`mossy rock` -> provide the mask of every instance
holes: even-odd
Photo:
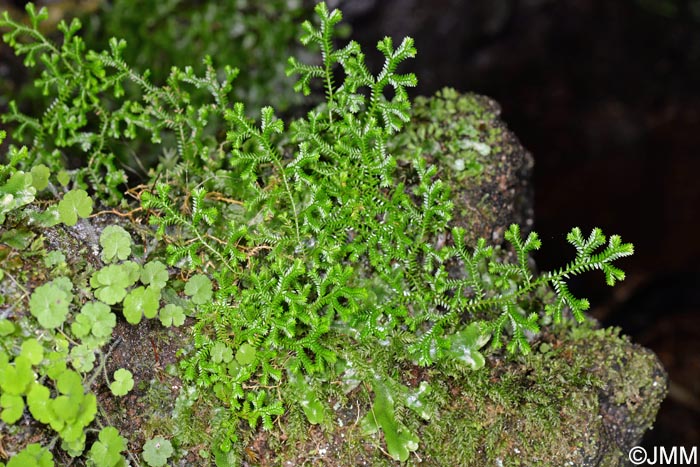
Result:
[[[369,363],[413,390],[426,381],[431,389],[426,419],[399,407],[395,417],[419,439],[418,449],[409,456],[407,465],[446,466],[562,466],[609,467],[625,465],[627,450],[639,442],[644,432],[651,426],[667,388],[666,375],[654,354],[630,342],[616,330],[599,330],[591,322],[580,326],[567,324],[552,327],[532,341],[532,354],[512,358],[499,351],[489,351],[485,368],[473,372],[458,364],[419,368],[406,359],[396,362],[397,351],[378,344],[361,349]],[[99,378],[92,388],[104,410],[103,419],[128,437],[130,452],[139,452],[147,438],[165,433],[177,439],[175,465],[209,465],[210,454],[218,458],[219,465],[333,465],[402,465],[388,455],[382,431],[368,436],[361,420],[372,411],[373,391],[361,385],[346,392],[338,380],[314,387],[329,409],[325,422],[310,426],[301,407],[290,407],[271,432],[242,426],[228,455],[208,443],[213,441],[212,427],[226,409],[218,406],[216,400],[196,400],[186,393],[172,366],[177,362],[176,351],[192,345],[187,328],[166,329],[150,320],[134,328],[121,319],[113,334],[122,342],[112,350],[106,369],[108,374],[120,367],[131,368],[137,385],[127,398],[115,399]],[[451,186],[457,224],[467,228],[470,244],[480,237],[501,244],[504,230],[514,221],[529,227],[532,217],[532,193],[529,180],[533,159],[499,119],[499,107],[489,98],[444,89],[434,98],[416,100],[414,120],[393,149],[403,155],[417,151],[440,168],[439,176]],[[85,283],[86,274],[101,264],[97,250],[99,234],[106,223],[124,223],[109,215],[81,221],[75,227],[58,227],[33,234],[44,238],[43,243],[19,254],[9,247],[0,248],[12,272],[33,282],[26,286],[31,288],[53,274],[39,261],[19,261],[33,251],[60,249],[66,253],[66,265],[84,276],[72,278],[75,283]],[[49,443],[51,434],[27,417],[3,439],[4,449],[15,453],[28,442]],[[1,292],[15,298],[19,292],[10,280],[3,280]],[[60,452],[55,460],[69,462],[68,456]],[[346,345],[356,345],[349,337]],[[294,390],[289,385],[278,390]]]
[[[452,368],[433,368],[427,371],[417,368],[401,367],[402,379],[409,385],[418,377],[430,383],[439,407],[428,422],[412,419],[407,412],[403,421],[421,439],[420,448],[407,461],[407,465],[444,466],[547,466],[609,467],[625,465],[628,449],[635,445],[652,423],[666,391],[666,376],[656,356],[651,352],[631,343],[614,329],[595,330],[588,325],[574,330],[562,327],[542,337],[532,355],[513,359],[494,354],[481,371],[461,372]],[[385,455],[382,438],[364,436],[357,413],[369,408],[364,396],[358,393],[334,413],[335,425],[329,428],[303,428],[303,422],[291,416],[282,420],[282,431],[290,436],[285,439],[275,434],[260,434],[249,447],[266,446],[269,450],[261,452],[260,465],[365,465],[380,466],[403,465]]]
[[[649,350],[632,343],[616,329],[598,329],[593,321],[578,325],[567,324],[554,327],[533,342],[533,353],[515,358],[496,352],[489,355],[485,368],[474,372],[455,366],[438,366],[426,370],[406,362],[387,361],[380,346],[367,354],[372,365],[392,371],[400,382],[414,389],[421,380],[430,383],[435,410],[428,422],[409,411],[396,415],[420,440],[420,446],[407,461],[408,465],[445,466],[548,466],[609,467],[626,465],[628,450],[639,443],[645,431],[651,427],[667,390],[667,377],[657,357]],[[410,167],[402,155],[417,152],[439,167],[438,176],[450,186],[455,209],[453,224],[465,227],[472,246],[480,236],[496,244],[503,243],[503,231],[514,221],[527,228],[532,225],[532,191],[530,177],[534,160],[500,119],[500,106],[487,97],[444,89],[431,98],[417,98],[414,107],[414,119],[393,147],[411,182]],[[369,391],[357,390],[341,401],[330,397],[334,423],[310,428],[301,414],[292,410],[281,422],[281,434],[257,432],[241,455],[243,461],[255,465],[402,465],[388,456],[382,435],[366,436],[359,421],[372,408]]]
[[[503,234],[510,224],[518,223],[526,233],[533,226],[533,192],[530,178],[534,164],[532,156],[521,144],[500,118],[501,110],[499,104],[487,97],[475,94],[461,94],[450,88],[445,88],[431,98],[417,97],[413,109],[414,118],[403,133],[395,139],[394,147],[400,164],[409,165],[406,161],[417,153],[439,168],[437,176],[447,183],[451,190],[451,199],[455,206],[453,216],[452,225],[465,228],[467,245],[475,245],[477,239],[483,237],[491,244],[501,244],[504,239]]]

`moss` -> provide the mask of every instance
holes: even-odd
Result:
[[[403,407],[397,407],[396,418],[421,439],[420,449],[409,458],[408,465],[519,466],[618,466],[625,452],[651,424],[665,393],[665,377],[654,354],[631,344],[615,330],[598,330],[588,325],[581,327],[558,326],[532,345],[535,351],[526,357],[512,358],[493,352],[485,368],[474,373],[459,366],[444,365],[426,369],[409,364],[401,348],[378,345],[357,349],[358,357],[380,373],[393,375],[397,382],[414,389],[423,380],[431,385],[432,417],[427,422]],[[438,175],[450,184],[458,218],[454,222],[467,228],[473,241],[480,236],[498,241],[507,225],[515,220],[526,224],[531,215],[530,192],[526,185],[532,165],[531,157],[498,119],[500,110],[493,101],[477,95],[461,95],[447,88],[432,99],[417,99],[413,121],[394,149],[403,155],[418,151],[443,169]],[[332,410],[326,424],[310,426],[299,407],[289,407],[274,433],[243,428],[237,445],[241,458],[260,465],[358,465],[387,466],[400,464],[388,456],[381,433],[369,436],[363,433],[361,419],[372,409],[372,391],[362,385],[346,395],[340,390],[341,380],[315,388],[320,399]],[[463,151],[448,142],[464,137],[489,146],[489,152]],[[484,168],[478,173],[453,170],[455,161],[466,154]],[[408,187],[414,177],[405,160],[399,157]]]
[[[421,447],[409,458],[408,465],[515,466],[621,466],[628,450],[652,423],[665,392],[665,376],[654,354],[632,344],[615,329],[597,329],[586,325],[573,330],[563,325],[544,337],[531,355],[514,359],[497,354],[492,354],[486,368],[473,373],[457,367],[439,367],[427,370],[399,364],[396,374],[404,384],[414,384],[415,376],[430,382],[433,389],[431,399],[436,411],[427,423],[406,409],[396,416],[421,438]],[[368,391],[358,388],[333,410],[333,424],[324,427],[307,425],[301,411],[292,409],[280,422],[282,436],[271,433],[259,433],[257,443],[269,450],[260,465],[399,465],[384,452],[382,437],[364,435],[359,420],[370,408]],[[373,365],[388,365],[396,356],[378,346],[372,360]]]
[[[431,425],[426,432],[426,446],[448,446],[435,451],[435,465],[536,465],[540,466],[591,465],[603,452],[619,461],[625,446],[630,447],[652,423],[664,394],[664,376],[653,354],[642,352],[614,330],[595,330],[585,326],[572,333],[563,328],[539,345],[539,350],[529,356],[512,361],[492,361],[488,369],[477,374],[468,374],[454,381],[454,387],[459,388],[459,395],[454,398],[445,423]],[[610,450],[609,430],[625,423],[625,419],[610,420],[608,403],[611,397],[616,399],[615,408],[627,405],[630,419],[639,422],[634,438],[627,440],[616,449]],[[657,390],[645,394],[646,407],[641,410],[629,406],[642,389],[651,385]],[[615,367],[614,361],[627,363]]]
[[[457,390],[441,423],[429,425],[424,434],[426,446],[440,447],[432,453],[437,465],[536,465],[540,466],[591,465],[604,452],[618,464],[628,449],[652,423],[665,392],[664,375],[654,355],[629,343],[627,338],[618,336],[618,330],[598,330],[583,326],[570,333],[564,327],[539,345],[539,350],[529,356],[510,361],[494,360],[484,371],[457,378],[451,384]],[[625,420],[610,420],[610,412],[623,408],[629,411],[628,420],[634,420],[634,434],[625,440],[609,434]],[[610,449],[614,440],[617,449]],[[644,391],[642,400],[639,392]]]
[[[500,119],[500,108],[496,102],[484,96],[473,94],[461,94],[450,88],[445,88],[430,98],[420,97],[415,100],[412,120],[403,133],[397,136],[394,146],[399,164],[408,165],[408,159],[417,152],[440,168],[437,175],[450,187],[456,215],[453,224],[467,229],[467,244],[473,245],[478,238],[483,237],[498,243],[503,240],[503,231],[513,222],[518,223],[527,231],[532,224],[532,192],[529,186],[529,178],[533,164],[532,157],[521,145]]]
[[[665,377],[654,354],[630,343],[615,330],[561,326],[540,337],[530,355],[513,359],[493,351],[485,368],[475,372],[445,364],[428,369],[409,364],[401,347],[372,344],[356,350],[360,359],[405,386],[415,388],[424,380],[433,388],[429,400],[432,411],[429,421],[402,407],[397,407],[396,418],[420,438],[420,449],[409,458],[408,465],[519,466],[618,466],[625,452],[651,424],[666,390]],[[399,147],[404,151],[419,151],[444,168],[440,175],[451,185],[457,213],[463,214],[455,223],[467,227],[473,240],[481,235],[495,241],[509,223],[529,219],[529,192],[524,186],[533,161],[498,119],[498,106],[486,98],[443,90],[436,99],[417,101],[414,121]],[[174,352],[189,345],[190,335],[182,330],[167,330],[149,320],[136,328],[120,322],[114,334],[124,341],[111,355],[107,371],[128,366],[141,384],[126,398],[115,401],[102,390],[100,401],[108,421],[130,436],[130,451],[139,451],[144,440],[153,435],[172,435],[180,465],[200,465],[203,458],[216,456],[216,441],[227,431],[227,412],[232,409],[181,392],[179,379],[163,370],[176,361]],[[299,406],[291,406],[271,432],[240,426],[228,460],[234,465],[398,465],[386,454],[382,434],[365,435],[360,420],[372,409],[372,390],[361,385],[345,395],[338,379],[314,388],[330,410],[325,424],[310,426]],[[97,252],[99,223],[92,220],[72,228],[58,227],[35,234],[34,248],[39,259],[47,250],[64,250],[77,289],[88,289],[87,276],[101,263]],[[5,270],[18,276],[20,283],[36,285],[55,273],[36,261],[19,261],[21,255],[12,249],[0,248]],[[461,135],[490,147],[488,155],[448,144]],[[454,171],[455,161],[467,155],[484,168],[478,173]],[[23,293],[6,281],[11,301]],[[278,387],[277,391],[292,393],[292,387]]]

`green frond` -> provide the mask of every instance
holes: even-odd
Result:
[[[557,279],[551,279],[551,284],[557,295],[557,303],[552,307],[550,306],[547,311],[554,314],[553,319],[557,322],[561,321],[561,312],[563,309],[564,305],[568,306],[571,310],[574,316],[578,322],[583,322],[585,319],[583,312],[589,308],[589,302],[585,299],[578,299],[571,294],[566,283],[564,281]]]
[[[540,249],[541,243],[538,236],[535,232],[530,233],[525,241],[523,243],[520,232],[520,227],[516,224],[512,224],[506,232],[504,238],[512,244],[516,252],[521,275],[526,282],[530,282],[532,278],[528,265],[528,260],[530,252]]]
[[[38,85],[48,104],[39,118],[23,115],[13,101],[3,121],[15,124],[14,138],[30,148],[10,149],[8,166],[0,166],[0,194],[14,195],[8,178],[34,164],[45,164],[52,172],[65,169],[64,153],[85,160],[70,173],[74,185],[96,193],[106,202],[122,200],[124,150],[149,137],[160,157],[140,200],[170,265],[192,274],[182,296],[177,286],[169,292],[191,302],[193,347],[181,364],[183,379],[201,391],[208,390],[229,410],[215,436],[223,449],[230,449],[241,419],[269,430],[291,400],[285,392],[296,379],[313,388],[350,372],[373,395],[374,429],[383,429],[389,455],[405,461],[417,438],[402,424],[419,394],[396,380],[397,364],[441,365],[466,371],[479,369],[487,361],[480,351],[488,342],[513,354],[527,354],[539,332],[542,314],[558,322],[569,312],[581,322],[590,303],[570,293],[568,279],[588,271],[601,270],[610,286],[626,277],[616,262],[634,251],[615,234],[607,240],[599,228],[586,237],[575,227],[566,237],[576,250],[576,257],[559,269],[535,275],[529,258],[542,244],[535,231],[524,237],[516,224],[506,229],[505,238],[515,252],[514,259],[481,239],[467,246],[465,229],[451,226],[454,208],[447,185],[439,177],[438,169],[419,154],[411,156],[412,168],[399,170],[393,147],[412,115],[408,89],[418,83],[413,73],[398,73],[400,65],[417,54],[412,39],[406,38],[397,47],[388,36],[376,44],[385,61],[378,75],[370,72],[359,43],[334,44],[341,13],[319,2],[316,22],[304,22],[301,42],[320,54],[320,61],[309,64],[290,57],[285,72],[298,78],[294,89],[308,95],[316,85],[324,90],[325,101],[292,123],[267,105],[253,119],[243,102],[232,102],[233,82],[239,71],[229,67],[217,69],[206,55],[200,75],[191,66],[173,67],[163,87],[125,61],[126,41],[113,39],[104,51],[89,51],[78,34],[80,22],[60,25],[64,41],[55,46],[36,28],[46,13],[29,7],[30,24],[20,24],[3,15],[0,26],[7,29],[4,38],[27,63],[39,69]],[[205,281],[206,294],[194,300],[197,277]],[[552,288],[554,300],[542,299],[541,290]]]

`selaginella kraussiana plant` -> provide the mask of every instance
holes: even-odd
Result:
[[[126,43],[113,39],[107,52],[86,51],[76,34],[80,25],[63,26],[65,41],[60,49],[46,42],[36,29],[4,19],[1,24],[11,30],[4,38],[32,64],[37,57],[47,67],[38,84],[59,92],[50,112],[40,120],[25,118],[13,107],[12,120],[21,123],[19,131],[39,132],[41,147],[32,149],[38,161],[60,165],[60,157],[44,148],[80,144],[112,181],[104,185],[93,168],[79,169],[78,181],[113,202],[122,176],[110,157],[110,145],[122,138],[149,137],[164,155],[140,197],[157,237],[167,240],[166,261],[172,266],[202,273],[185,290],[195,303],[192,350],[181,360],[182,375],[200,397],[213,394],[226,411],[217,424],[213,450],[222,454],[232,449],[242,422],[272,430],[274,418],[300,405],[310,423],[329,423],[329,409],[316,391],[335,380],[346,393],[360,386],[374,401],[363,422],[367,432],[382,430],[390,456],[405,461],[420,441],[394,414],[407,409],[429,420],[429,384],[423,380],[415,389],[402,384],[396,371],[373,364],[372,355],[388,355],[397,361],[426,367],[448,361],[476,370],[485,364],[482,350],[489,341],[495,349],[505,344],[508,352],[527,354],[544,318],[560,321],[566,308],[581,322],[589,303],[570,294],[565,280],[588,270],[600,269],[611,286],[625,275],[613,262],[632,253],[632,246],[595,228],[587,238],[577,227],[566,237],[576,250],[576,258],[560,269],[535,275],[528,264],[529,254],[541,246],[536,233],[523,237],[515,224],[504,235],[514,253],[512,262],[481,240],[472,246],[464,245],[465,231],[450,227],[452,211],[448,190],[436,176],[437,170],[417,154],[408,175],[399,173],[388,144],[410,120],[411,103],[406,89],[416,85],[416,76],[397,72],[401,63],[417,53],[409,37],[396,46],[388,36],[376,45],[386,61],[377,75],[370,71],[356,41],[336,49],[334,35],[342,14],[319,3],[316,8],[318,23],[304,22],[302,43],[320,53],[321,60],[311,65],[290,58],[286,73],[299,77],[295,89],[306,95],[320,86],[326,102],[290,123],[276,116],[272,107],[263,107],[259,121],[250,118],[243,103],[228,101],[236,71],[228,68],[222,78],[210,67],[202,78],[189,69],[173,69],[165,87],[154,86],[120,57]],[[209,91],[211,103],[194,106],[188,102],[187,86]],[[542,309],[533,308],[533,295],[550,285],[555,297]],[[141,100],[120,102],[122,86],[134,86],[141,90]],[[97,114],[97,131],[85,131],[80,119],[87,111]],[[81,93],[69,83],[81,78],[88,84]]]

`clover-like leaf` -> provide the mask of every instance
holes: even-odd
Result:
[[[160,290],[150,286],[145,288],[141,286],[132,290],[126,297],[123,304],[123,313],[125,317],[130,324],[138,324],[141,320],[142,316],[149,318],[155,317],[158,312],[158,308],[160,299]]]
[[[66,262],[65,255],[61,251],[55,250],[47,253],[46,257],[44,259],[44,265],[48,268],[62,264]]]
[[[94,348],[85,343],[72,347],[70,354],[71,365],[78,371],[85,373],[90,372],[94,368],[95,356]]]
[[[51,452],[36,443],[28,445],[28,446],[10,459],[6,467],[54,467],[53,456]],[[42,10],[46,10],[43,7]]]
[[[89,216],[92,212],[93,202],[85,190],[79,189],[74,189],[65,194],[63,198],[58,205],[58,210],[60,221],[69,226],[73,226],[77,223],[78,217],[85,218]]]
[[[61,447],[69,453],[73,453],[73,455],[81,454],[84,449],[85,435],[82,425],[74,421],[70,421],[65,423],[64,427],[59,431],[62,441]]]
[[[37,382],[34,382],[27,393],[26,402],[30,412],[33,418],[41,423],[48,424],[54,415],[49,405],[50,399],[50,390],[45,386]]]
[[[12,321],[8,320],[10,319],[2,318],[4,319],[0,319],[0,337],[4,337],[13,334],[16,330],[16,328]]]
[[[79,409],[79,414],[75,421],[80,427],[80,431],[83,431],[82,428],[86,427],[92,423],[97,413],[97,399],[95,393],[87,393],[82,396]]]
[[[101,302],[87,302],[82,308],[80,313],[75,317],[75,321],[71,324],[71,329],[75,337],[84,338],[91,335],[97,338],[99,342],[109,337],[116,324],[116,316],[111,312],[110,307]]]
[[[127,445],[126,439],[121,436],[115,427],[109,426],[102,429],[98,436],[98,441],[95,442],[88,453],[88,465],[94,466],[115,467],[121,464],[124,459],[120,453],[126,449]]]
[[[49,424],[54,431],[61,432],[66,426],[66,420],[70,419],[74,419],[78,412],[80,399],[79,397],[71,398],[67,396],[60,396],[49,400],[48,404],[49,412],[55,415],[49,419]]]
[[[184,323],[186,317],[183,308],[177,305],[173,304],[168,304],[160,310],[159,314],[159,318],[163,326],[180,326]]]
[[[47,187],[49,182],[50,172],[49,168],[43,164],[39,164],[31,168],[32,184],[37,191],[41,191]]]
[[[164,288],[167,282],[169,275],[165,264],[159,261],[151,261],[145,264],[141,272],[141,282],[146,285],[150,285],[153,287],[160,289]]]
[[[256,349],[251,345],[247,343],[243,343],[239,348],[236,353],[236,357],[235,357],[239,364],[244,365],[252,364],[255,360],[256,354]]]
[[[233,353],[232,349],[222,342],[217,341],[211,349],[210,354],[212,361],[216,363],[220,363],[222,362],[226,363],[230,362],[233,358]]]
[[[208,277],[202,274],[196,274],[190,278],[186,285],[184,290],[187,295],[191,297],[193,303],[199,305],[204,304],[211,300],[213,294],[212,289],[212,282]]]
[[[109,387],[113,395],[118,396],[124,396],[133,388],[134,384],[133,375],[129,370],[121,368],[115,371],[114,376],[114,382],[111,383]]]
[[[126,272],[128,280],[130,285],[135,284],[138,280],[140,276],[142,268],[140,265],[132,261],[126,261],[120,264],[121,269]]]
[[[135,283],[138,278],[139,272],[139,265],[130,261],[120,264],[115,264],[107,266],[95,272],[92,276],[90,282],[91,286],[96,289],[95,296],[103,302],[109,305],[115,304],[123,300],[127,293],[126,289]]]
[[[43,360],[44,352],[43,346],[39,342],[36,338],[30,338],[25,340],[24,340],[21,346],[21,350],[20,355],[26,357],[29,362],[33,365],[37,365]]]
[[[35,377],[30,360],[25,355],[21,355],[14,359],[13,364],[0,365],[0,389],[9,394],[20,395],[24,393],[30,384],[34,381]]]
[[[64,187],[68,185],[70,183],[71,177],[70,179],[70,174],[65,170],[61,170],[56,174],[56,179],[60,185]]]
[[[62,277],[58,277],[51,282],[65,292],[70,295],[72,301],[72,293],[73,285],[71,281],[68,277],[60,276]]]
[[[118,260],[125,260],[131,253],[131,247],[132,239],[129,233],[123,228],[117,225],[110,225],[105,228],[102,233],[99,240],[103,250],[101,256],[104,262],[110,262]]]
[[[168,459],[173,453],[173,447],[169,440],[159,436],[145,442],[143,449],[143,458],[146,463],[152,467],[159,467],[165,465]]]
[[[62,349],[59,351],[53,351],[48,353],[44,358],[48,361],[44,363],[43,368],[49,378],[56,380],[60,374],[66,371],[67,366],[65,357],[67,350],[63,351]],[[68,344],[66,340],[56,339],[59,346],[64,342]]]
[[[61,394],[70,396],[78,394],[82,395],[84,391],[82,384],[82,380],[79,374],[71,370],[66,370],[60,374],[56,380],[56,387]]]
[[[64,322],[67,316],[72,295],[68,293],[58,284],[54,281],[40,286],[35,289],[30,299],[30,312],[38,321],[41,326],[46,329],[53,329],[61,326]]]
[[[4,393],[0,397],[0,406],[4,410],[0,413],[0,417],[6,424],[13,424],[21,418],[25,406],[23,398],[21,396]]]

